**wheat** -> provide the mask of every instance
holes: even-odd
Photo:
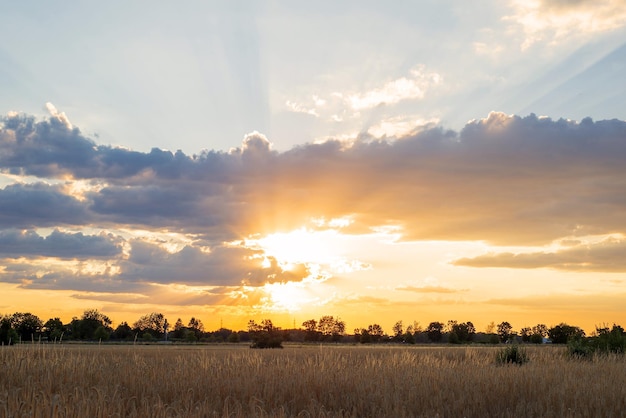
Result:
[[[387,416],[402,417],[475,417],[540,417],[623,416],[626,409],[626,362],[623,356],[600,357],[587,362],[569,359],[561,347],[531,347],[526,350],[530,361],[522,366],[497,366],[495,359],[499,349],[488,347],[325,346],[288,346],[283,350],[251,350],[241,345],[207,346],[176,346],[38,345],[34,344],[0,348],[0,417],[15,417],[347,417]]]

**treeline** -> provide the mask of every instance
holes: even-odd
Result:
[[[582,351],[595,341],[614,347],[611,351],[623,351],[626,344],[626,334],[621,326],[598,326],[589,338],[581,328],[563,323],[550,327],[540,324],[515,331],[509,322],[491,323],[484,332],[478,332],[472,322],[460,322],[453,320],[446,322],[431,322],[424,329],[417,321],[405,327],[402,321],[397,321],[392,328],[392,332],[387,334],[379,324],[372,324],[362,328],[355,328],[352,334],[346,333],[346,322],[332,316],[322,316],[319,320],[311,319],[304,321],[298,329],[282,329],[273,325],[271,319],[263,319],[260,324],[250,319],[245,330],[232,330],[224,328],[207,332],[201,320],[193,317],[185,324],[179,317],[172,326],[162,313],[154,312],[143,316],[131,324],[123,322],[113,329],[111,319],[96,309],[84,311],[82,316],[65,324],[58,318],[51,318],[44,322],[34,314],[18,312],[0,317],[0,343],[4,345],[35,341],[55,342],[72,341],[97,341],[144,342],[164,341],[189,343],[250,342],[253,348],[280,348],[285,341],[302,342],[400,343],[406,344],[429,343],[465,344],[472,343],[496,344],[503,343],[564,344],[576,342]]]

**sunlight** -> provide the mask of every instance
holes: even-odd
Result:
[[[311,301],[312,299],[304,287],[304,283],[288,282],[286,283],[269,283],[265,284],[263,290],[268,294],[268,298],[264,300],[266,309],[277,311],[285,311],[292,312],[300,310],[303,305]]]
[[[332,242],[336,240],[338,235],[337,231],[332,230],[322,231],[312,231],[305,228],[299,229],[285,233],[275,233],[259,239],[246,241],[246,246],[257,246],[263,249],[267,255],[275,257],[279,262],[287,264],[309,263],[326,264],[330,264],[337,260],[340,256],[340,249]]]

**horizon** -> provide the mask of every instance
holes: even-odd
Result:
[[[348,330],[376,323],[389,333],[394,323],[472,321],[480,332],[490,323],[508,321],[515,330],[541,323],[551,326],[564,322],[590,332],[602,324],[626,324],[626,82],[626,6],[621,1],[578,2],[482,0],[478,5],[423,2],[386,5],[370,2],[296,4],[287,2],[193,3],[180,6],[158,3],[149,8],[111,1],[97,12],[73,0],[51,11],[13,4],[6,8],[6,24],[0,30],[0,81],[0,228],[0,315],[26,311],[45,319],[59,317],[65,323],[93,308],[117,322],[159,311],[171,319],[197,317],[209,328],[245,329],[248,320],[270,319],[282,329],[327,315],[344,320]]]

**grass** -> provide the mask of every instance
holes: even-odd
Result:
[[[573,361],[562,347],[530,347],[526,350],[531,361],[521,367],[509,365],[498,366],[495,360],[499,349],[491,347],[319,346],[285,346],[285,350],[251,350],[244,344],[227,346],[127,346],[27,345],[0,348],[0,417],[265,417],[421,417],[550,417],[623,416],[626,411],[626,361],[623,356],[599,357],[589,361]]]
[[[502,349],[497,353],[496,362],[501,365],[508,364],[512,364],[523,365],[529,361],[528,355],[525,349],[515,344],[506,347]]]

